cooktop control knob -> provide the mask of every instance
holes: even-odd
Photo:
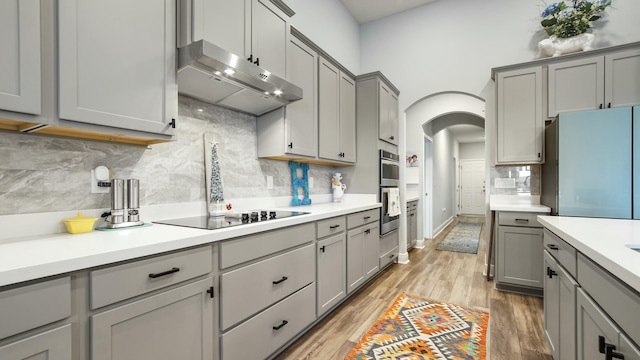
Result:
[[[241,219],[242,223],[248,223],[249,221],[249,214],[247,213],[242,213]]]
[[[270,211],[269,214],[269,219],[275,219],[276,217],[276,212],[274,211]]]
[[[267,220],[267,211],[264,211],[264,210],[260,212],[260,216],[261,220]]]
[[[251,222],[255,222],[259,221],[258,212],[252,212],[251,215]]]

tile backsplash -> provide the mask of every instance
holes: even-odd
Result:
[[[541,174],[539,165],[528,165],[526,166],[497,166],[491,167],[490,179],[491,183],[490,194],[501,195],[516,195],[520,194],[541,195],[541,189],[540,180]]]
[[[181,96],[179,100],[179,116],[174,141],[147,147],[131,145],[52,137],[0,131],[0,215],[55,211],[110,208],[109,194],[92,194],[90,184],[90,170],[100,165],[108,166],[111,178],[140,178],[140,202],[141,206],[200,201],[205,201],[204,149],[203,132],[212,132],[214,141],[218,142],[219,156],[225,199],[288,196],[292,194],[291,173],[287,162],[256,158],[256,117],[229,110]],[[309,176],[315,179],[311,194],[331,194],[330,181],[334,168],[328,166],[310,165]],[[273,189],[267,190],[265,175],[273,176]]]

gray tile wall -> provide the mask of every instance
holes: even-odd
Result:
[[[288,196],[292,195],[291,172],[286,161],[256,159],[256,118],[251,116],[207,104],[185,97],[180,97],[178,124],[174,142],[154,145],[150,148],[132,145],[50,137],[10,132],[0,132],[0,215],[55,211],[110,208],[109,194],[92,194],[90,190],[90,170],[100,165],[108,166],[111,178],[140,178],[140,205],[167,204],[205,200],[204,151],[203,132],[211,132],[215,141],[219,142],[219,154],[225,199]],[[314,177],[314,188],[310,189],[311,194],[331,194],[330,178],[335,168],[311,164],[308,176]],[[274,189],[267,190],[265,176],[273,176]]]
[[[530,169],[530,178],[525,182],[523,178],[518,178],[518,171],[524,168],[523,166],[495,166],[491,167],[490,179],[491,183],[490,194],[501,195],[515,195],[520,194],[541,195],[541,173],[539,165],[532,165],[527,167]],[[495,178],[516,178],[516,188],[496,188],[495,183]]]

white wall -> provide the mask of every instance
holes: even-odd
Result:
[[[306,36],[348,69],[356,75],[360,74],[360,30],[359,25],[339,0],[286,0],[286,4],[297,13],[291,19],[291,23]]]
[[[433,211],[433,215],[432,219],[433,223],[434,235],[454,216],[455,212],[452,208],[453,200],[454,183],[453,172],[453,159],[456,154],[455,143],[448,129],[444,129],[435,134],[433,138],[432,154],[433,158],[433,194],[432,199]]]
[[[485,142],[476,142],[472,143],[460,143],[460,159],[484,159],[485,155]]]
[[[485,0],[440,0],[412,10],[361,25],[361,37],[360,70],[364,73],[378,70],[384,73],[400,91],[400,109],[404,110],[422,97],[442,91],[461,91],[483,97],[485,87],[490,78],[490,68],[530,61],[538,58],[537,42],[546,37],[539,24],[539,16],[545,5],[541,1]],[[640,0],[613,0],[614,8],[608,8],[606,17],[595,23],[598,27],[594,47],[598,48],[640,41]]]

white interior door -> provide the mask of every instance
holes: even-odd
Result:
[[[460,170],[461,214],[471,214],[484,215],[485,211],[485,164],[484,160],[460,160]]]

